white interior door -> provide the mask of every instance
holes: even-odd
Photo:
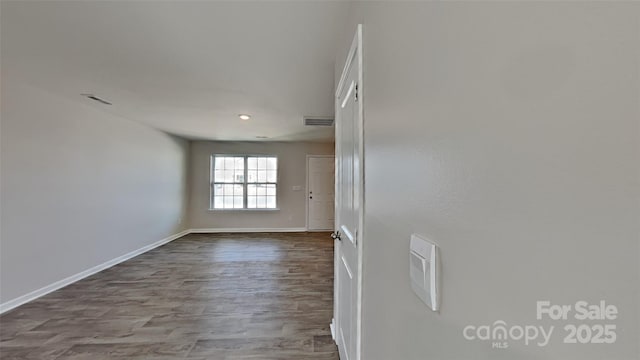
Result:
[[[335,158],[332,156],[308,156],[308,169],[307,173],[308,185],[308,230],[332,230],[334,225],[335,195]]]
[[[335,337],[342,360],[359,360],[360,316],[360,252],[362,217],[361,208],[362,200],[362,153],[362,100],[360,96],[361,70],[361,27],[359,26],[336,93],[336,201],[335,260]]]

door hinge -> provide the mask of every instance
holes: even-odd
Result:
[[[358,84],[356,83],[354,91],[355,97],[355,101],[357,102],[359,98],[358,88]]]

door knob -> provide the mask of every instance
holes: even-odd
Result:
[[[339,231],[336,231],[331,234],[331,236],[334,240],[338,239],[337,240],[341,241],[341,235]]]

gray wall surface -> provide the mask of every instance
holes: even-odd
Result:
[[[336,77],[340,74],[358,22],[364,26],[365,188],[366,193],[363,278],[363,360],[542,359],[639,359],[639,320],[640,148],[639,122],[640,118],[640,3],[584,2],[357,2],[353,7],[337,58]],[[410,234],[424,235],[439,244],[442,263],[442,305],[440,313],[431,312],[411,291],[408,274]],[[491,325],[499,319],[511,325],[556,326],[549,346],[525,345],[520,341],[509,341],[508,349],[492,349],[491,343],[464,339],[462,332],[466,325]],[[536,321],[536,301],[548,300],[555,304],[573,304],[581,299],[595,304],[603,300],[618,307],[619,315],[615,321]],[[565,324],[616,324],[618,340],[613,344],[563,344]]]
[[[294,142],[232,142],[194,141],[191,146],[190,185],[190,196],[189,209],[190,227],[198,229],[223,228],[306,228],[306,161],[307,155],[323,155],[334,154],[334,143]],[[210,204],[210,157],[214,154],[262,154],[278,156],[278,210],[274,211],[235,210],[215,211],[209,210]],[[303,188],[299,191],[293,191],[292,187],[297,185]]]
[[[163,239],[184,229],[186,224],[187,159],[189,143],[139,124],[96,109],[84,103],[68,100],[35,88],[3,73],[2,83],[1,134],[1,228],[0,232],[1,274],[0,302],[8,301]]]

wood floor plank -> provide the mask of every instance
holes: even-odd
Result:
[[[0,359],[96,360],[109,359],[232,359],[302,359],[333,360],[339,357],[329,329],[333,303],[333,244],[327,233],[260,233],[256,234],[191,234],[59,290],[0,316]]]

